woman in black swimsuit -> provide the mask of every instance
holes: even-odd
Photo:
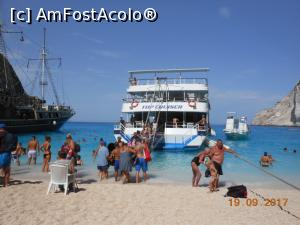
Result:
[[[200,165],[200,161],[199,156],[200,155],[199,153],[196,157],[195,156],[191,162],[192,172],[193,172],[192,185],[193,187],[197,187],[199,185],[200,177],[201,179],[201,174],[200,170],[198,166]]]
[[[205,150],[199,153],[192,159],[191,164],[193,175],[192,182],[192,186],[195,187],[199,186],[200,179],[201,177],[201,173],[199,167],[200,163],[203,163],[203,161],[205,157],[208,153],[209,150],[206,148]]]
[[[51,159],[51,146],[50,141],[51,143],[51,138],[50,136],[46,136],[45,138],[45,142],[44,143],[41,147],[41,149],[44,153],[43,162],[42,171],[45,172],[49,172],[49,163]]]

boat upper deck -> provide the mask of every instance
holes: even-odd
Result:
[[[128,93],[137,92],[166,91],[208,91],[208,83],[207,78],[203,78],[198,76],[192,77],[185,77],[182,75],[193,73],[199,73],[206,72],[209,70],[206,68],[196,68],[192,69],[178,69],[156,70],[147,70],[133,71],[129,71],[130,76],[129,81],[129,87],[127,90]],[[137,78],[137,76],[145,75],[149,75],[149,74],[153,76],[150,79],[149,77],[145,78],[141,77]]]

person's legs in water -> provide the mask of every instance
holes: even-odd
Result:
[[[9,183],[10,177],[10,166],[6,166],[8,167],[3,168],[4,176],[4,187],[7,187]]]
[[[211,192],[216,191],[216,187],[217,179],[218,176],[217,171],[214,166],[212,162],[209,166],[209,168],[211,176],[211,180],[209,184],[209,188]]]
[[[49,172],[49,164],[51,157],[49,153],[46,157],[45,164],[45,171],[48,172]]]
[[[115,160],[114,165],[114,170],[115,170],[114,174],[115,178],[115,181],[118,181],[119,172],[118,174],[119,168],[119,160]]]
[[[143,177],[145,183],[148,177],[147,174],[148,167],[147,164],[147,161],[144,159],[142,159],[142,163]]]
[[[16,163],[19,167],[20,165],[20,158],[19,157],[21,156],[17,155],[16,158],[17,156],[16,161]]]
[[[200,178],[201,174],[199,169],[197,165],[193,162],[191,164],[193,175],[192,181],[192,185],[193,187],[197,186],[200,180]]]
[[[139,175],[140,171],[136,171],[136,183],[139,183],[140,177],[140,173]]]
[[[118,170],[115,170],[114,174],[115,178],[116,183],[118,180]]]
[[[28,165],[32,164],[31,163],[31,156],[28,156]]]
[[[34,165],[36,165],[36,156],[34,156],[33,159]]]
[[[100,173],[100,180],[102,180],[104,176],[104,172],[102,167],[101,166]]]
[[[128,183],[129,183],[129,172],[125,171],[127,172],[124,171],[123,184]]]
[[[42,168],[42,172],[45,172],[46,164],[46,160],[47,162],[46,156],[44,156]]]
[[[105,177],[105,179],[108,179],[108,166],[106,166],[105,169],[104,173]]]
[[[195,181],[195,187],[198,187],[199,185],[199,184],[201,177],[201,173],[199,167],[197,166],[196,176]]]
[[[126,172],[125,177],[126,175],[126,182],[129,183],[130,179],[129,172]]]
[[[219,178],[220,176],[217,172],[217,176],[215,186],[216,189],[214,190],[218,191],[219,183]]]
[[[99,178],[101,178],[101,171],[99,166],[97,166],[98,174]]]
[[[140,179],[140,171],[142,167],[141,165],[141,161],[140,158],[135,159],[137,160],[135,167],[136,171],[136,183],[139,183]]]

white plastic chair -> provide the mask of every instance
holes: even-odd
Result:
[[[75,174],[69,174],[68,171],[68,167],[67,165],[59,164],[51,164],[50,167],[50,180],[48,188],[47,195],[48,195],[52,187],[56,187],[59,185],[64,185],[65,195],[67,194],[69,184],[73,183],[74,191],[75,189],[76,182],[75,178]]]

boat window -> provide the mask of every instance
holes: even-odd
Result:
[[[203,101],[207,101],[208,97],[208,93],[206,92],[201,91],[197,91],[195,92],[187,92],[186,95],[187,100],[192,100]]]
[[[170,91],[169,94],[169,99],[167,100],[172,101],[183,101],[184,99],[184,93],[183,91],[177,92],[179,91]]]

